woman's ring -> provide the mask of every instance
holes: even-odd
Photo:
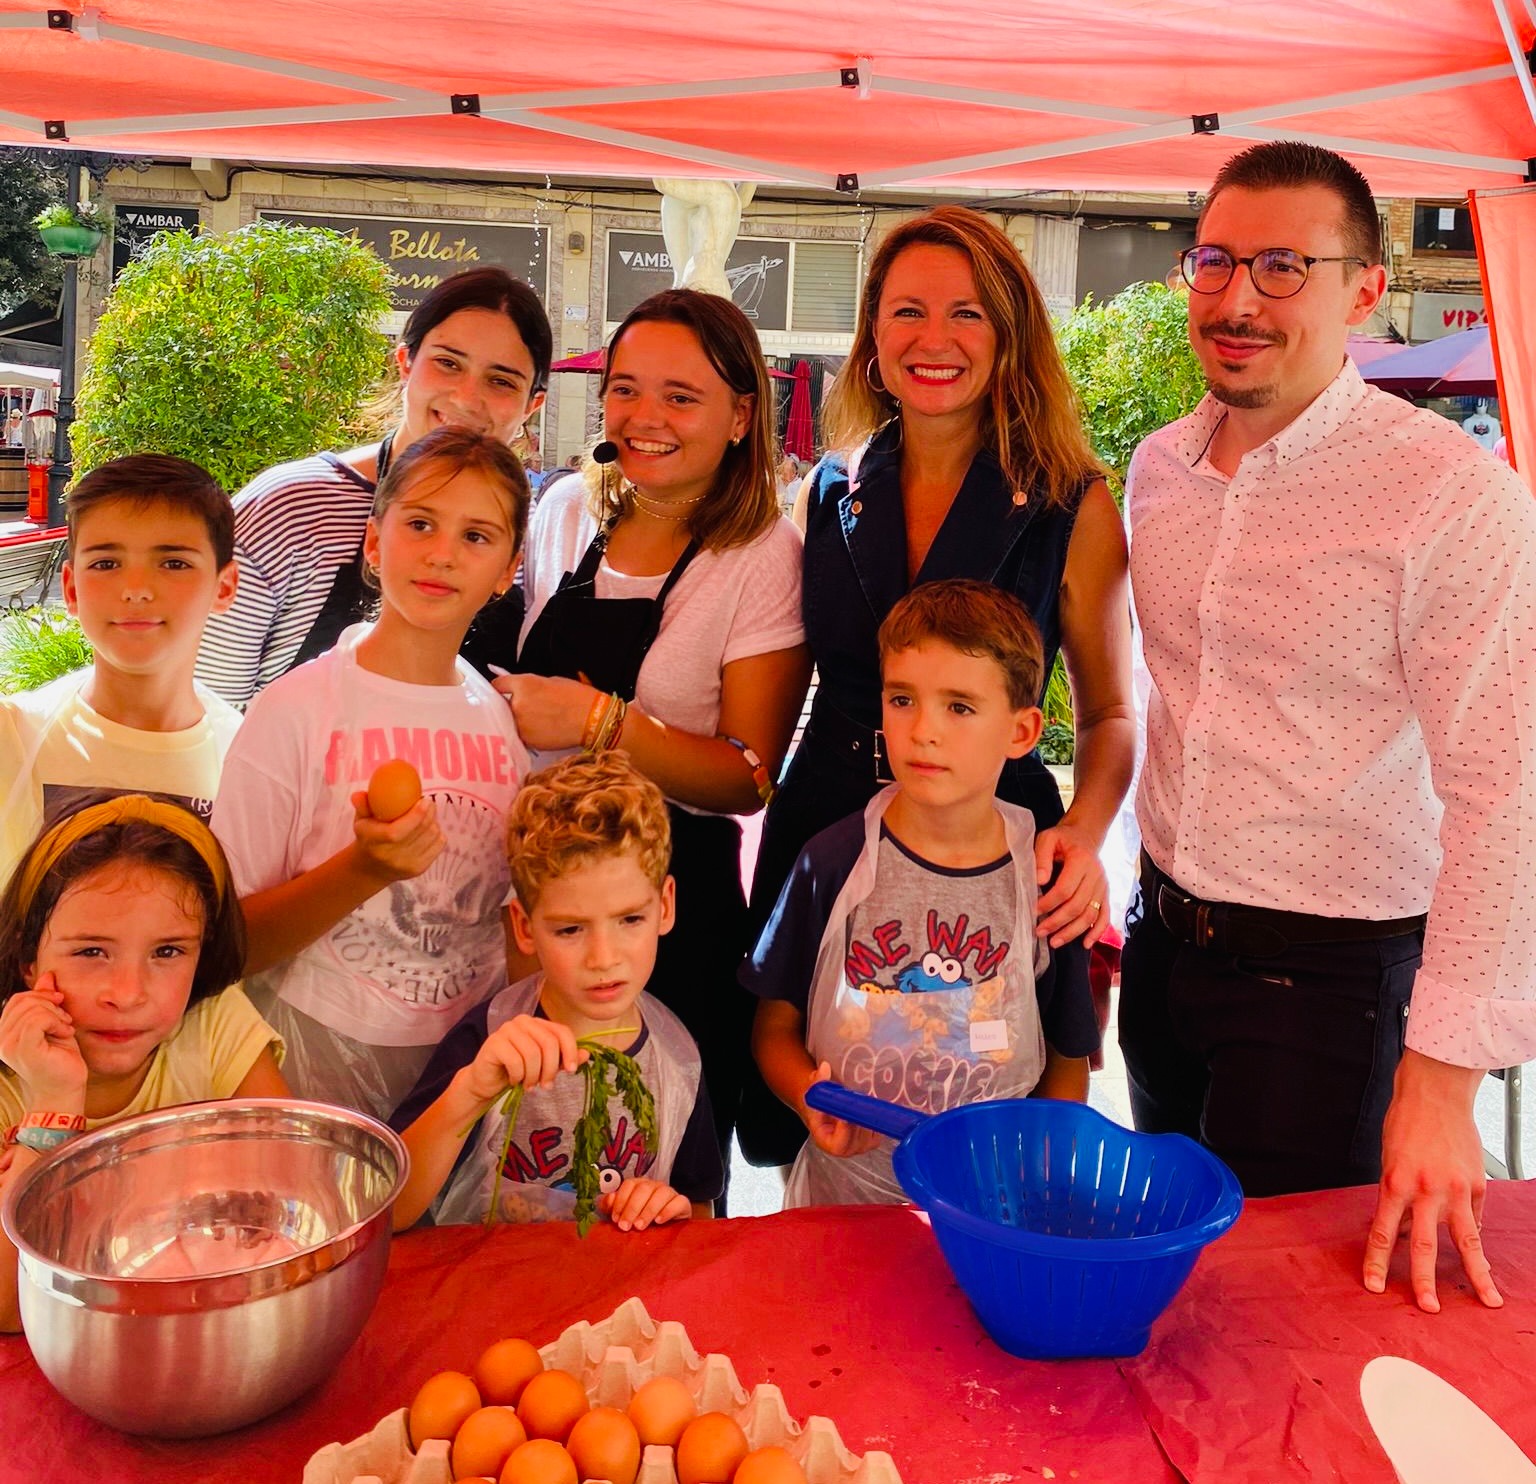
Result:
[[[1099,915],[1102,905],[1100,901],[1092,901],[1090,904],[1090,915],[1095,918]]]

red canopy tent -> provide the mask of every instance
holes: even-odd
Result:
[[[109,0],[97,7],[0,0],[0,145],[47,143],[131,155],[611,176],[691,175],[788,182],[855,193],[873,188],[1203,190],[1227,156],[1251,142],[1282,137],[1318,142],[1354,159],[1379,195],[1500,196],[1536,176],[1535,0],[1084,0],[1003,0],[958,12],[950,0],[676,0],[618,11],[606,0],[413,1],[408,7],[371,0]],[[1509,311],[1497,329],[1506,405],[1536,427],[1536,354]],[[1482,228],[1486,278],[1519,275],[1517,240]]]
[[[1355,157],[1380,194],[1450,194],[1520,183],[1536,153],[1536,89],[1525,53],[1536,36],[1536,0],[1385,0],[1342,6],[1335,0],[1249,0],[1172,4],[1167,0],[1007,0],[957,13],[950,0],[678,0],[617,10],[605,0],[414,1],[408,7],[369,0],[108,0],[98,8],[0,0],[4,86],[0,143],[60,143],[116,153],[631,176],[688,173],[860,189],[901,184],[1169,190],[1203,187],[1234,148],[1272,137],[1312,138]]]

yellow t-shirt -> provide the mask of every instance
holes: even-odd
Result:
[[[173,732],[152,732],[124,726],[97,713],[78,694],[89,670],[67,675],[41,688],[0,698],[0,886],[43,824],[68,814],[85,791],[148,792],[182,803],[207,822],[218,786],[224,756],[242,717],[206,687],[196,687],[205,717],[193,727]]]
[[[191,1102],[231,1097],[265,1048],[270,1047],[280,1064],[284,1055],[283,1041],[258,1013],[238,984],[191,1005],[173,1035],[157,1048],[144,1083],[128,1106],[107,1118],[88,1120],[89,1129],[135,1114]],[[12,1127],[26,1111],[20,1079],[14,1072],[0,1067],[0,1130]]]

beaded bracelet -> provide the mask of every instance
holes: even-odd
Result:
[[[769,805],[777,790],[773,779],[766,766],[756,752],[745,742],[740,739],[724,734],[717,734],[723,740],[740,751],[748,764],[759,796],[765,808]]]
[[[605,718],[603,727],[595,750],[606,751],[616,746],[622,733],[627,713],[629,703],[619,696],[613,696],[613,704]]]

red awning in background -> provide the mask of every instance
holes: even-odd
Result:
[[[815,434],[810,391],[811,369],[809,362],[802,360],[796,364],[784,440],[784,452],[802,460],[811,461],[816,457]]]
[[[1381,195],[1447,194],[1519,184],[1536,149],[1536,92],[1524,54],[1536,36],[1536,0],[1286,0],[1184,0],[1010,0],[959,9],[949,0],[680,0],[618,8],[605,0],[413,0],[408,6],[384,0],[109,0],[95,8],[0,0],[0,143],[59,143],[117,153],[508,172],[637,176],[691,174],[863,189],[900,184],[1158,190],[1203,188],[1233,150],[1269,137],[1308,137],[1352,155]]]

